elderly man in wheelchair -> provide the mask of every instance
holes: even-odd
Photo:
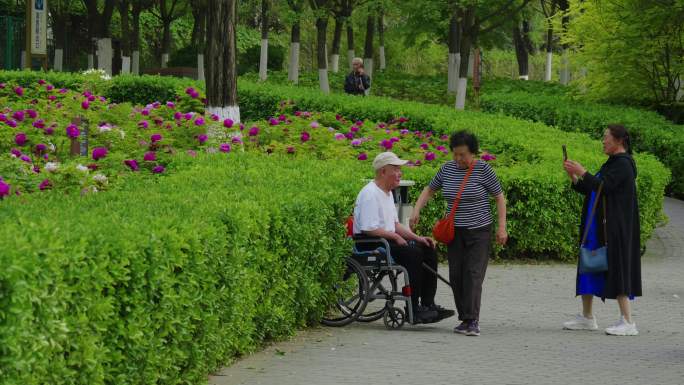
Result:
[[[357,254],[364,251],[381,250],[389,254],[390,262],[399,264],[399,271],[409,273],[404,282],[410,282],[410,289],[404,293],[407,298],[407,312],[412,323],[434,323],[454,315],[454,311],[443,308],[434,302],[437,286],[437,261],[435,247],[435,241],[431,238],[416,235],[412,230],[399,222],[393,197],[392,190],[398,187],[402,176],[401,166],[408,162],[400,159],[392,152],[385,152],[378,155],[372,163],[377,176],[359,192],[355,205],[353,219],[353,232]]]

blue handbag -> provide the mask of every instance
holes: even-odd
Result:
[[[605,244],[603,247],[593,250],[585,246],[585,245],[591,225],[593,221],[596,209],[603,187],[603,181],[599,187],[583,237],[580,246],[579,271],[581,273],[595,273],[608,271],[608,262],[607,253],[608,241],[606,225],[606,216],[605,212],[606,208],[605,195],[603,198],[603,227]]]

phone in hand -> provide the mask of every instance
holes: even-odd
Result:
[[[562,146],[563,156],[564,161],[566,161],[568,160],[567,147],[564,143]]]

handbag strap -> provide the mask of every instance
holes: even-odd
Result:
[[[460,186],[456,197],[452,205],[451,210],[447,218],[453,219],[457,208],[461,200],[462,194],[469,179],[475,167],[476,161],[472,161],[470,165],[468,170]]]
[[[584,234],[582,238],[581,245],[584,245],[585,243],[595,215],[596,210],[603,187],[603,181],[599,186],[597,194],[594,200],[594,202],[588,221],[585,225],[585,229]],[[604,236],[607,236],[605,225],[605,201],[603,206],[604,218]],[[605,238],[607,241],[607,237]]]

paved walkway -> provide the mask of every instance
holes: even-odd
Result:
[[[683,385],[684,379],[684,202],[667,199],[665,204],[670,223],[659,229],[650,243],[643,265],[644,296],[634,303],[634,317],[641,333],[635,337],[612,337],[599,332],[571,332],[561,330],[561,323],[579,311],[580,303],[574,297],[575,267],[567,265],[535,266],[513,265],[495,265],[490,267],[486,280],[481,317],[482,336],[476,338],[452,334],[456,320],[451,319],[432,325],[406,327],[399,331],[387,331],[381,321],[370,324],[356,323],[343,328],[317,328],[301,332],[292,340],[274,345],[241,360],[210,377],[211,385],[243,384],[283,385],[366,384],[371,385],[394,384],[429,385],[444,384],[670,384]],[[594,303],[600,327],[604,327],[617,320],[619,314],[615,301]],[[454,307],[448,288],[440,283],[437,302]]]

